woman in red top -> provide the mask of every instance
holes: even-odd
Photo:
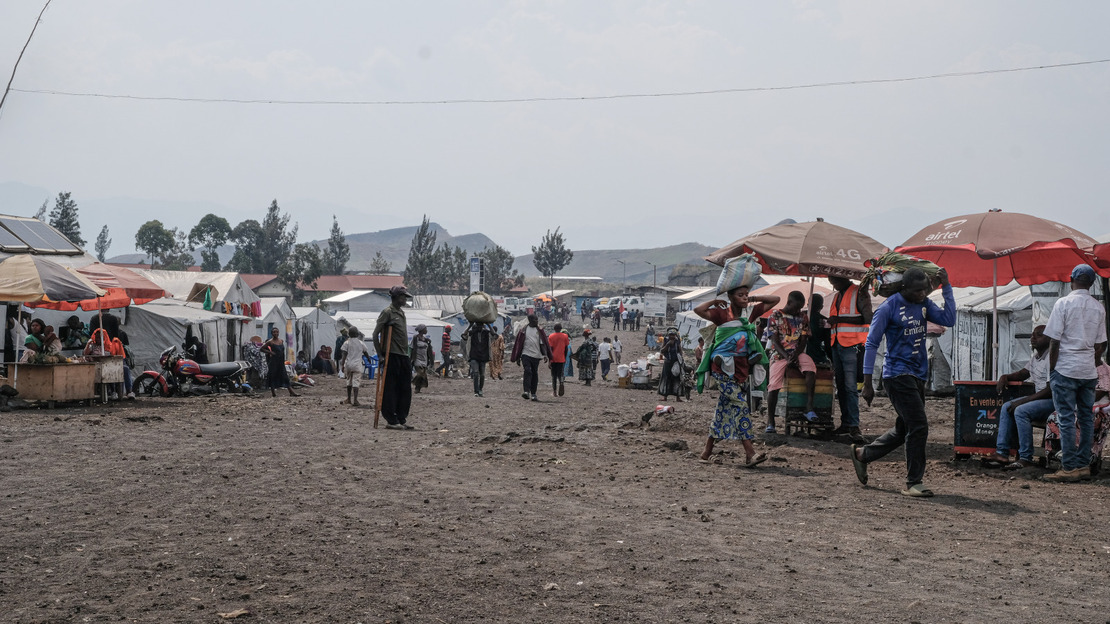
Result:
[[[709,461],[716,439],[740,440],[746,453],[745,466],[752,467],[767,460],[766,452],[756,453],[753,443],[754,436],[750,419],[750,405],[742,384],[747,379],[748,366],[735,366],[732,375],[726,375],[715,361],[710,369],[720,388],[720,397],[705,448],[700,457],[701,461]],[[743,318],[744,310],[751,304],[755,304],[747,318],[749,322],[773,308],[780,300],[778,296],[770,295],[749,297],[749,287],[741,286],[727,291],[727,302],[716,299],[700,304],[693,312],[718,326],[727,322]]]

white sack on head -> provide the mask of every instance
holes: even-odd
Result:
[[[717,295],[722,294],[739,287],[745,286],[751,288],[761,275],[761,267],[753,254],[744,254],[726,261],[717,282]]]

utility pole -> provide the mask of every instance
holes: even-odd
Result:
[[[648,261],[643,261],[653,267],[653,291],[657,286],[657,269],[656,264]]]
[[[623,296],[625,289],[626,269],[626,265],[625,261],[621,260],[617,260],[622,266],[622,289],[621,293]]]

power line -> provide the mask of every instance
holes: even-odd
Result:
[[[877,84],[886,84],[1054,69],[1108,63],[1110,58],[1066,63],[1021,67],[891,78],[839,81],[780,86],[731,88],[690,91],[615,94],[591,96],[568,96],[513,98],[478,98],[431,100],[295,100],[216,98],[170,96],[152,96],[79,92],[39,89],[10,89],[22,93],[61,96],[149,101],[170,101],[174,102],[291,105],[378,106],[411,105],[505,104],[516,103],[597,101],[604,100],[699,96],[725,94],[782,91]]]
[[[0,98],[0,111],[3,111],[3,105],[9,92],[13,90],[11,86],[16,74],[20,62],[35,33],[43,15],[49,6],[52,0],[46,0],[45,4],[40,12],[32,29],[13,66],[12,72],[3,94]]]

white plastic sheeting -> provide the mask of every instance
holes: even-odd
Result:
[[[293,312],[296,316],[297,350],[304,350],[311,360],[322,345],[333,347],[339,334],[335,319],[318,308],[312,307],[294,307]]]
[[[202,272],[134,269],[136,272],[151,280],[166,291],[167,297],[183,301],[187,299],[194,286],[199,283],[211,285],[216,291],[216,300],[236,304],[249,304],[261,300],[236,272]]]

